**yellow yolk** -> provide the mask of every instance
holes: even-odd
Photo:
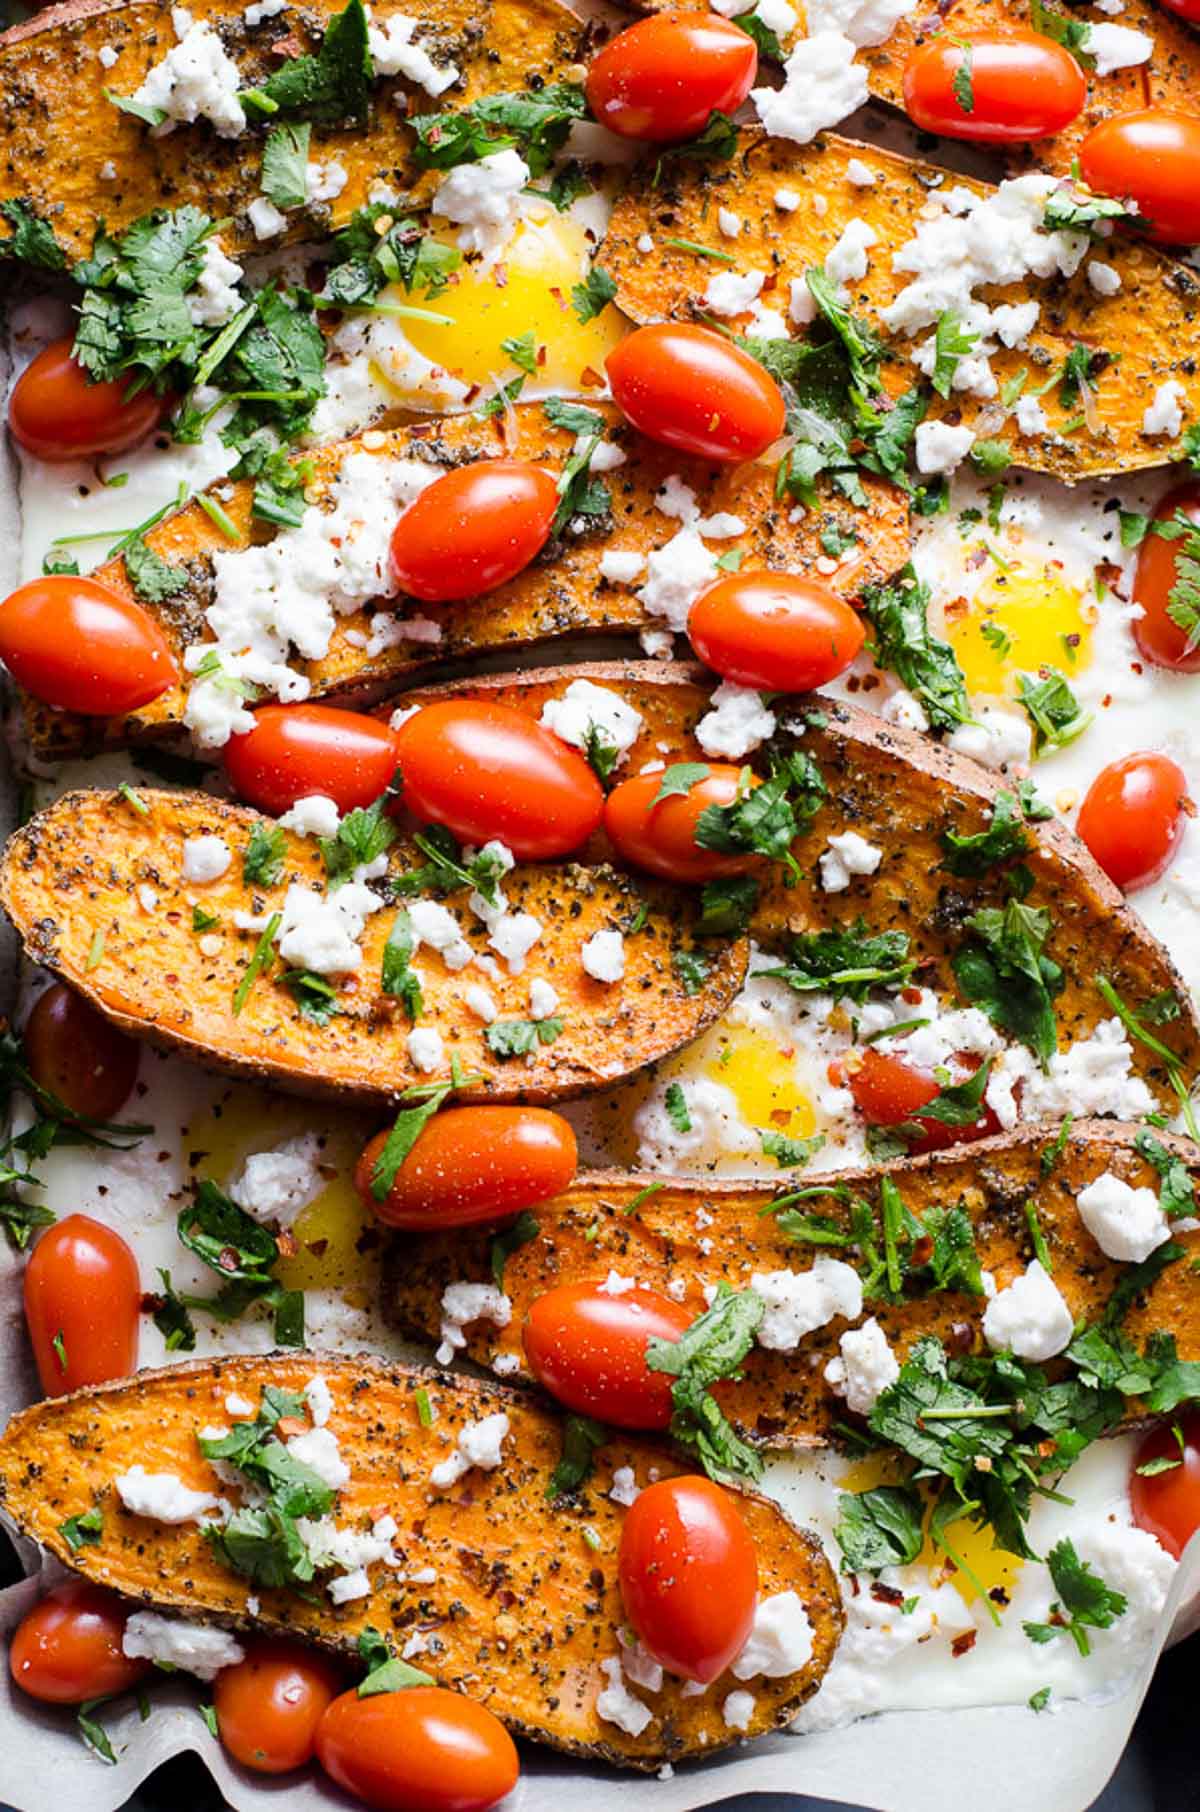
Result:
[[[605,359],[624,335],[625,323],[612,304],[585,325],[572,307],[572,289],[584,279],[593,247],[579,223],[549,208],[533,210],[518,226],[501,260],[489,268],[464,262],[441,293],[429,299],[389,291],[388,299],[420,306],[449,319],[448,326],[414,318],[402,321],[405,338],[417,351],[467,385],[488,386],[498,379],[508,383],[518,370],[502,342],[533,333],[539,361],[535,375],[525,377],[527,391],[585,391],[602,383]]]
[[[794,1138],[808,1137],[815,1129],[815,1114],[810,1099],[796,1081],[794,1062],[767,1033],[737,1027],[715,1038],[716,1052],[703,1065],[702,1074],[731,1090],[743,1119],[749,1126],[776,1131]]]
[[[935,1548],[927,1535],[915,1563],[930,1570],[936,1583],[951,1583],[968,1606],[981,1594],[999,1589],[1010,1596],[1023,1563],[1020,1558],[994,1547],[991,1529],[974,1527],[967,1517],[949,1527],[946,1536],[963,1566],[951,1569],[944,1551]],[[873,1454],[851,1464],[836,1480],[840,1490],[859,1493],[885,1485],[904,1484],[911,1468],[903,1456],[893,1451]]]
[[[1069,678],[1090,663],[1095,603],[1076,586],[1068,584],[1055,564],[1035,567],[1012,562],[1008,572],[996,571],[978,590],[970,603],[948,606],[945,615],[945,634],[956,654],[971,696],[1016,696],[1019,673],[1036,674],[1042,666],[1054,666]]]

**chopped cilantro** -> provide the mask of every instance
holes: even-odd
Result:
[[[1092,714],[1083,712],[1063,673],[1050,665],[1040,668],[1038,677],[1023,673],[1018,676],[1018,699],[1030,721],[1034,734],[1034,755],[1039,755],[1049,748],[1065,747],[1076,739],[1092,723]]]
[[[382,956],[381,988],[384,994],[401,1000],[410,1021],[415,1022],[421,1013],[423,1001],[420,979],[410,966],[416,946],[411,917],[407,909],[401,905],[397,910]]]
[[[753,1291],[735,1293],[723,1281],[710,1308],[690,1325],[678,1341],[651,1339],[646,1350],[646,1365],[651,1371],[668,1373],[676,1379],[672,1392],[674,1410],[669,1433],[677,1443],[695,1454],[707,1473],[718,1480],[736,1477],[759,1479],[763,1469],[760,1455],[737,1435],[710,1393],[710,1386],[723,1378],[735,1375],[751,1347],[764,1312],[763,1300]]]
[[[307,198],[307,175],[309,144],[311,128],[308,123],[285,123],[272,128],[265,141],[262,159],[261,184],[263,193],[278,209],[285,210],[303,206]]]
[[[980,876],[996,865],[1009,861],[1029,850],[1031,841],[1024,827],[1017,796],[1003,789],[996,796],[987,828],[977,833],[961,834],[952,830],[944,832],[941,839],[944,855],[943,866],[952,874],[962,877]]]
[[[934,730],[944,732],[971,720],[964,676],[952,648],[931,634],[927,613],[931,594],[910,565],[896,580],[864,586],[863,610],[875,633],[874,658],[879,666],[893,672],[921,703]]]
[[[839,1518],[834,1534],[842,1554],[842,1572],[877,1574],[887,1568],[914,1563],[923,1546],[923,1506],[917,1491],[899,1486],[884,1486],[862,1492],[839,1492],[838,1497]]]
[[[1052,1001],[1064,984],[1060,966],[1043,953],[1051,923],[1049,912],[1011,899],[1004,908],[983,908],[967,920],[968,941],[955,953],[951,965],[963,996],[985,1012],[994,1025],[1028,1045],[1045,1068],[1057,1048],[1057,1028]]]
[[[913,973],[917,961],[909,956],[909,934],[896,930],[872,935],[861,917],[850,926],[792,937],[788,962],[783,966],[761,972],[780,979],[799,992],[830,992],[835,999],[848,998],[861,1003],[871,989],[884,986],[901,987]]]
[[[248,886],[271,888],[276,887],[282,878],[287,858],[287,834],[280,826],[262,820],[254,825],[243,856],[243,878]]]
[[[676,949],[672,954],[671,962],[673,971],[683,986],[685,992],[690,998],[702,992],[710,973],[711,966],[707,958],[695,950]]]
[[[570,1414],[564,1420],[561,1458],[551,1474],[546,1489],[546,1497],[552,1501],[575,1494],[589,1478],[593,1469],[595,1452],[609,1440],[609,1432],[602,1424],[587,1416]]]
[[[495,1020],[486,1027],[484,1035],[489,1049],[495,1055],[503,1059],[532,1054],[538,1047],[551,1044],[560,1036],[564,1028],[564,1021],[559,1016],[549,1016],[539,1019]]]
[[[490,1244],[490,1262],[493,1279],[497,1288],[503,1290],[505,1269],[509,1257],[523,1246],[537,1237],[540,1230],[540,1224],[535,1216],[527,1210],[519,1214],[511,1225],[493,1237]]]
[[[600,267],[593,265],[589,270],[583,282],[572,289],[572,305],[579,322],[586,324],[601,314],[606,306],[614,300],[618,287],[614,279]]]
[[[86,1546],[96,1544],[101,1540],[103,1529],[103,1516],[99,1505],[94,1504],[90,1509],[66,1520],[57,1528],[72,1555]]]
[[[164,601],[187,589],[190,582],[187,571],[182,567],[169,563],[147,545],[142,537],[136,537],[125,545],[123,552],[126,574],[135,593],[142,600],[153,603]]]
[[[1128,1600],[1121,1593],[1109,1587],[1087,1561],[1081,1561],[1071,1539],[1063,1538],[1050,1551],[1046,1561],[1060,1602],[1051,1606],[1051,1623],[1022,1622],[1023,1631],[1034,1643],[1045,1644],[1061,1634],[1069,1635],[1083,1658],[1092,1652],[1088,1630],[1109,1628],[1126,1612]]]

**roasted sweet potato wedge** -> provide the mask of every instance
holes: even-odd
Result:
[[[619,306],[638,322],[704,313],[703,296],[714,269],[706,258],[680,247],[686,241],[710,243],[717,206],[728,205],[743,221],[736,248],[738,269],[769,272],[762,299],[786,311],[790,280],[821,264],[852,218],[865,220],[878,235],[865,278],[849,286],[852,310],[870,319],[893,301],[910,277],[893,269],[893,254],[916,233],[930,194],[947,176],[933,166],[828,134],[804,148],[743,131],[739,152],[729,163],[680,170],[668,195],[642,185],[625,190],[616,205],[600,256],[619,286]],[[1189,419],[1200,411],[1200,330],[1195,311],[1196,277],[1155,248],[1114,238],[1105,242],[1104,256],[1123,276],[1115,296],[1098,297],[1081,266],[1072,279],[1032,280],[984,294],[993,303],[1037,299],[1042,309],[1025,351],[999,349],[991,363],[1001,391],[1024,368],[1037,388],[1061,371],[1072,346],[1082,343],[1110,354],[1107,364],[1093,368],[1093,403],[1082,421],[1080,398],[1054,383],[1041,399],[1050,427],[1040,436],[1018,437],[998,408],[956,390],[947,402],[933,395],[930,415],[950,413],[988,438],[1009,440],[1013,462],[1072,482],[1099,474],[1164,464],[1177,455],[1177,445],[1168,437],[1146,438],[1141,432],[1143,415],[1161,384],[1173,378],[1183,385]],[[903,358],[883,367],[884,382],[896,393],[911,385],[915,369]],[[781,185],[822,200],[821,211],[809,203],[787,214],[772,199]],[[873,187],[851,184],[846,166],[858,157],[877,173]],[[983,195],[989,185],[957,177],[954,181]],[[645,233],[655,241],[648,254],[636,248]],[[898,337],[892,343],[903,353],[917,343]]]
[[[722,1281],[745,1290],[753,1273],[807,1269],[817,1251],[844,1258],[848,1248],[797,1244],[764,1212],[787,1185],[585,1171],[565,1194],[537,1208],[538,1234],[507,1257],[503,1285],[514,1306],[506,1329],[479,1322],[467,1331],[467,1355],[487,1366],[501,1353],[522,1360],[522,1330],[531,1301],[558,1284],[606,1277],[610,1270],[660,1292],[671,1284],[698,1316],[707,1307],[701,1286]],[[1097,1320],[1125,1267],[1108,1260],[1082,1224],[1075,1202],[1080,1190],[1108,1170],[1135,1186],[1159,1187],[1156,1171],[1134,1148],[1135,1127],[1093,1120],[1075,1125],[1046,1176],[1041,1166],[1056,1129],[1037,1127],[921,1158],[897,1161],[869,1171],[840,1170],[809,1179],[811,1185],[842,1185],[877,1208],[881,1177],[891,1177],[906,1208],[923,1221],[929,1209],[961,1206],[971,1216],[980,1263],[1002,1288],[1035,1257],[1026,1209],[1033,1204],[1053,1265],[1053,1278],[1077,1319]],[[839,1318],[806,1337],[797,1353],[751,1349],[740,1379],[714,1387],[724,1409],[746,1437],[780,1448],[823,1444],[846,1406],[823,1378],[847,1322]],[[414,1337],[438,1340],[442,1292],[451,1282],[492,1279],[487,1231],[428,1236],[396,1235],[385,1272],[385,1307],[399,1329]],[[1200,1358],[1200,1281],[1192,1267],[1200,1233],[1179,1235],[1187,1256],[1167,1268],[1131,1311],[1124,1326],[1139,1348],[1155,1329],[1175,1334],[1181,1359]],[[899,1305],[868,1304],[900,1354],[923,1335],[936,1335],[958,1352],[983,1343],[979,1328],[986,1301],[973,1293],[944,1291]],[[849,1209],[832,1195],[804,1202],[802,1211],[847,1223]],[[1163,1141],[1200,1182],[1200,1146],[1165,1135]]]
[[[616,1629],[625,1621],[615,1572],[623,1511],[609,1496],[613,1468],[630,1465],[644,1484],[651,1466],[664,1476],[684,1470],[666,1451],[636,1437],[612,1440],[597,1455],[596,1483],[554,1505],[545,1492],[562,1447],[562,1421],[521,1391],[368,1358],[298,1355],[185,1364],[36,1405],[15,1417],[0,1440],[0,1499],[11,1522],[67,1564],[147,1607],[251,1630],[294,1633],[350,1655],[363,1628],[374,1624],[398,1650],[419,1630],[428,1638],[418,1665],[491,1707],[515,1733],[590,1758],[641,1770],[718,1749],[736,1738],[721,1718],[722,1699],[740,1683],[725,1674],[700,1696],[684,1696],[678,1679],[643,1697],[655,1715],[636,1738],[597,1714],[596,1697],[606,1684],[601,1664],[620,1654]],[[351,1474],[334,1512],[340,1527],[366,1529],[386,1514],[395,1518],[400,1569],[373,1568],[373,1594],[335,1609],[318,1586],[302,1597],[285,1588],[256,1588],[223,1565],[196,1524],[167,1526],[127,1512],[111,1487],[132,1464],[176,1475],[194,1489],[226,1492],[197,1448],[198,1430],[231,1423],[224,1399],[233,1392],[257,1405],[264,1387],[300,1392],[316,1374],[325,1378],[333,1398],[329,1422]],[[792,1525],[775,1503],[746,1491],[739,1502],[757,1547],[760,1596],[793,1590],[805,1605],[813,1630],[813,1657],[799,1673],[751,1682],[756,1700],[749,1736],[786,1724],[821,1682],[840,1636],[843,1618],[838,1587],[816,1538]],[[448,1490],[431,1486],[430,1470],[452,1452],[459,1429],[502,1411],[510,1421],[499,1468],[472,1471]],[[94,1542],[72,1554],[60,1526],[95,1505],[102,1511],[102,1531]],[[426,1397],[433,1425],[423,1426],[417,1395]]]
[[[974,878],[954,875],[946,869],[945,833],[972,834],[985,828],[1003,780],[924,737],[817,694],[776,706],[778,749],[796,746],[789,724],[800,726],[800,746],[817,762],[828,789],[827,799],[792,848],[801,875],[789,886],[778,864],[767,873],[749,930],[759,942],[778,949],[789,935],[865,920],[871,931],[905,931],[921,964],[919,979],[955,995],[949,960],[962,940],[964,920],[981,907],[1005,904],[1007,868],[995,865]],[[1153,1030],[1188,1079],[1200,1069],[1200,1031],[1188,993],[1168,956],[1074,835],[1058,820],[1027,826],[1029,845],[1022,859],[1035,879],[1028,903],[1048,909],[1052,923],[1045,951],[1064,968],[1064,985],[1055,1002],[1061,1048],[1087,1037],[1113,1010],[1097,989],[1096,976],[1105,976],[1134,1012],[1168,990],[1179,1002],[1178,1016]],[[539,717],[545,702],[583,674],[635,704],[645,723],[622,773],[636,774],[645,762],[705,759],[694,729],[709,706],[713,677],[697,667],[643,662],[566,668],[465,680],[401,695],[403,705],[444,696],[487,696]],[[855,877],[846,891],[830,895],[820,885],[817,864],[830,836],[853,829],[886,852],[875,875]],[[1161,1054],[1136,1043],[1135,1064],[1167,1108],[1179,1106]],[[762,769],[773,751],[767,746],[749,759]]]
[[[774,500],[772,468],[751,463],[731,471],[671,453],[620,425],[611,406],[603,411],[628,458],[606,477],[615,503],[611,526],[560,543],[558,549],[485,598],[437,607],[442,639],[394,643],[375,655],[365,651],[374,627],[370,608],[339,618],[328,656],[302,666],[315,697],[349,701],[378,695],[432,662],[513,647],[529,647],[559,636],[641,629],[649,620],[633,586],[606,582],[598,570],[606,545],[643,553],[668,541],[680,524],[657,509],[653,500],[668,476],[676,473],[693,489],[703,514],[735,513],[748,525],[743,535],[720,542],[721,550],[739,549],[756,564],[799,568],[823,560],[819,535],[839,526],[853,528],[857,542],[830,577],[846,597],[899,569],[908,557],[907,506],[899,490],[883,481],[868,480],[872,508],[854,511],[833,492],[796,522]],[[420,456],[446,466],[504,453],[558,464],[571,448],[572,436],[549,425],[540,405],[523,405],[513,412],[514,427],[466,416],[394,429],[313,452],[312,499],[332,480],[347,454],[365,449],[382,457]],[[203,615],[210,596],[213,553],[231,551],[228,539],[198,504],[193,502],[147,533],[147,543],[164,558],[189,572],[190,588],[153,609],[178,654],[209,636]],[[24,702],[25,731],[36,754],[52,758],[171,734],[180,728],[187,689],[175,687],[130,717],[107,720],[54,711],[27,697]],[[223,507],[246,539],[269,540],[270,526],[251,519],[251,481],[221,494]],[[123,595],[134,596],[122,559],[102,567],[96,576]],[[429,618],[423,606],[383,604],[381,622],[398,614]]]
[[[693,906],[678,888],[643,886],[605,866],[521,866],[505,878],[510,911],[529,911],[544,928],[519,977],[500,964],[485,978],[475,966],[452,973],[433,950],[415,958],[425,1001],[418,1024],[441,1033],[444,1055],[431,1072],[418,1069],[406,1048],[411,1025],[399,1001],[381,993],[381,960],[396,913],[385,907],[365,923],[360,971],[337,994],[335,1015],[324,1024],[304,1015],[279,962],[246,981],[258,950],[267,955],[267,917],[282,910],[290,884],[325,886],[324,865],[315,841],[286,834],[277,882],[246,884],[242,860],[254,828],[273,830],[271,819],[201,794],[143,791],[137,810],[117,791],[66,794],[14,834],[5,851],[0,895],[32,958],[57,972],[124,1029],[224,1070],[305,1093],[387,1098],[413,1084],[449,1078],[452,1057],[478,1079],[466,1094],[486,1099],[566,1097],[615,1078],[694,1038],[736,995],[746,967],[745,941],[722,946],[705,993],[689,997],[671,964],[672,951],[688,938]],[[486,980],[501,1020],[528,1020],[530,979],[539,973],[552,981],[561,999],[562,1032],[530,1054],[498,1060],[484,1038],[485,1024],[463,1001],[472,981]],[[581,942],[601,928],[627,929],[625,980],[603,985],[582,971]],[[184,841],[210,832],[225,839],[235,858],[223,877],[199,889],[182,879]],[[486,932],[466,907],[467,888],[445,900],[480,953]],[[392,873],[421,865],[421,854],[400,843],[391,852]],[[218,924],[197,934],[192,925],[196,900]],[[254,929],[237,929],[237,913],[258,915]]]
[[[247,128],[234,138],[219,137],[207,122],[178,126],[163,137],[106,98],[105,89],[129,97],[176,43],[169,7],[154,0],[69,0],[38,13],[0,36],[0,81],[6,101],[0,133],[0,200],[21,200],[50,224],[61,247],[72,260],[90,252],[98,217],[115,233],[155,207],[193,205],[215,218],[232,217],[222,241],[230,253],[258,245],[245,208],[262,192],[261,157],[268,120],[249,110]],[[375,80],[370,127],[313,125],[311,157],[337,160],[349,178],[334,204],[293,211],[282,240],[319,239],[365,203],[372,182],[381,177],[398,189],[416,191],[420,182],[407,157],[413,138],[404,116],[462,105],[483,93],[523,90],[532,82],[554,82],[585,52],[588,27],[555,0],[416,0],[405,10],[421,22],[417,41],[440,67],[453,62],[463,77],[439,100],[395,76]],[[194,19],[212,25],[242,75],[241,89],[254,89],[291,58],[318,47],[329,17],[342,10],[345,0],[326,0],[248,26],[237,0],[200,0],[188,9]],[[102,171],[111,164],[117,175],[106,181]]]

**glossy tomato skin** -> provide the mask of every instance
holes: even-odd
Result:
[[[868,1047],[845,1065],[845,1083],[869,1126],[897,1126],[909,1121],[941,1092],[938,1080],[903,1059]],[[985,1105],[978,1119],[968,1126],[952,1126],[933,1119],[922,1123],[925,1130],[908,1144],[911,1153],[918,1154],[985,1137],[1000,1131],[1000,1124],[993,1109]]]
[[[1090,188],[1102,194],[1133,201],[1144,225],[1139,228],[1157,243],[1193,244],[1200,240],[1200,117],[1160,107],[1137,112],[1118,114],[1097,124],[1082,142],[1079,153],[1082,176]]]
[[[457,1693],[437,1687],[418,1687],[360,1698],[355,1690],[341,1694],[327,1709],[317,1730],[316,1751],[320,1764],[337,1784],[379,1812],[486,1812],[515,1787],[520,1772],[516,1749],[500,1721],[482,1705]]]
[[[224,750],[224,766],[238,797],[277,817],[286,812],[301,798],[322,795],[333,799],[341,815],[373,803],[388,787],[397,766],[396,735],[387,724],[361,714],[320,704],[267,705],[254,712],[255,728],[231,738]]]
[[[654,15],[620,32],[592,61],[586,83],[587,100],[594,118],[619,136],[659,143],[677,141],[699,135],[714,109],[731,115],[748,95],[757,71],[757,49],[747,33],[717,14]]]
[[[634,777],[619,784],[609,795],[604,808],[605,832],[620,856],[632,865],[669,880],[697,883],[751,871],[761,860],[752,854],[728,855],[700,847],[694,840],[698,819],[709,806],[725,806],[736,800],[741,770],[728,764],[710,763],[707,777],[693,785],[685,795],[673,795],[655,804],[662,783],[662,772]]]
[[[417,818],[446,825],[461,841],[479,845],[499,838],[519,860],[548,860],[576,850],[597,828],[603,815],[604,794],[596,775],[581,754],[520,711],[502,704],[467,700],[452,700],[424,706],[397,731],[397,756],[403,779],[403,803]]]
[[[903,77],[904,107],[912,122],[922,130],[961,140],[991,144],[1028,143],[1063,130],[1079,113],[1087,101],[1087,78],[1071,53],[1052,39],[1032,31],[1014,29],[1001,33],[938,33],[909,54]],[[955,92],[955,83],[970,60],[971,110],[964,108]]]
[[[694,1319],[688,1309],[659,1293],[639,1288],[614,1296],[602,1289],[598,1281],[559,1285],[533,1301],[523,1331],[524,1350],[531,1370],[543,1387],[570,1409],[629,1429],[664,1429],[672,1415],[671,1375],[650,1370],[644,1361],[648,1342],[654,1337],[676,1342]]]
[[[530,1106],[484,1106],[445,1108],[427,1122],[400,1168],[386,1200],[377,1202],[371,1190],[372,1169],[389,1135],[385,1130],[370,1141],[356,1167],[355,1184],[364,1203],[386,1225],[408,1229],[428,1229],[474,1225],[512,1215],[560,1194],[574,1178],[577,1160],[576,1138],[569,1122],[555,1112]]]
[[[82,1119],[113,1121],[128,1099],[137,1077],[141,1046],[118,1030],[85,999],[61,983],[54,983],[39,996],[25,1025],[23,1041],[28,1067],[35,1081],[54,1095]]]
[[[314,1757],[317,1727],[344,1682],[333,1662],[301,1644],[270,1637],[245,1644],[245,1660],[218,1672],[213,1687],[213,1701],[221,1744],[236,1761],[257,1772],[277,1775],[303,1766]]]
[[[47,462],[61,462],[129,450],[156,427],[170,404],[147,390],[126,401],[132,378],[90,383],[84,370],[71,356],[72,340],[66,337],[50,344],[28,365],[14,387],[9,404],[9,428],[20,445]]]
[[[510,580],[527,567],[548,540],[559,500],[555,480],[542,468],[528,461],[493,459],[457,468],[431,484],[402,514],[391,537],[392,572],[401,591],[427,602],[445,602],[486,594]]]
[[[625,1515],[619,1551],[619,1581],[624,1608],[643,1646],[670,1672],[708,1684],[718,1677],[740,1652],[751,1632],[757,1595],[758,1574],[755,1547],[733,1494],[704,1476],[686,1476],[653,1483],[644,1489]]]
[[[1136,1449],[1130,1480],[1131,1505],[1134,1524],[1153,1535],[1177,1560],[1200,1523],[1200,1417],[1193,1415],[1178,1419],[1183,1437],[1182,1452],[1171,1425],[1163,1425],[1149,1433]],[[1169,1470],[1141,1477],[1137,1469],[1160,1459],[1180,1462]]]
[[[141,606],[88,577],[54,575],[27,582],[0,603],[0,657],[19,685],[37,699],[56,708],[93,716],[122,715],[148,703],[179,681],[178,667],[161,629]]]
[[[688,634],[702,660],[727,680],[746,686],[770,690],[801,691],[827,683],[848,668],[864,643],[864,627],[859,615],[822,581],[797,574],[764,572],[730,573],[698,596],[689,613]]]
[[[1173,621],[1169,614],[1170,594],[1180,577],[1178,564],[1181,541],[1169,539],[1152,531],[1146,535],[1139,548],[1132,597],[1144,613],[1133,622],[1134,639],[1142,656],[1153,665],[1181,672],[1200,672],[1200,637],[1192,647],[1188,631]],[[1173,520],[1178,514],[1200,527],[1200,483],[1190,482],[1171,489],[1155,511],[1156,520]]]
[[[75,1213],[44,1231],[27,1262],[24,1281],[25,1315],[42,1388],[51,1397],[85,1386],[125,1377],[136,1370],[141,1290],[136,1260],[128,1244],[116,1232],[89,1217]],[[65,1365],[53,1342],[60,1335]]]
[[[685,453],[726,463],[758,458],[784,431],[786,413],[783,396],[773,378],[741,349],[710,329],[683,323],[666,322],[640,327],[630,334],[607,356],[606,367],[615,401],[627,419],[647,437]]]
[[[1174,761],[1161,753],[1135,753],[1110,763],[1095,777],[1082,804],[1077,823],[1078,833],[1109,878],[1128,893],[1158,880],[1170,864],[1186,827],[1188,800],[1186,776]]]
[[[88,1581],[72,1580],[54,1588],[24,1617],[12,1639],[9,1656],[13,1681],[30,1696],[48,1703],[73,1704],[129,1691],[150,1673],[152,1665],[148,1660],[126,1658],[121,1647],[128,1612],[116,1597]]]
[[[1192,23],[1200,23],[1200,0],[1159,0],[1159,4],[1177,16],[1185,19]]]

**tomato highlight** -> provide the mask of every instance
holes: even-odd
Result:
[[[386,1225],[412,1230],[475,1225],[512,1215],[562,1193],[574,1178],[577,1161],[576,1137],[570,1123],[557,1113],[532,1106],[482,1106],[445,1108],[428,1121],[398,1171],[385,1201],[376,1201],[371,1189],[372,1170],[389,1135],[385,1130],[370,1140],[356,1167],[355,1185],[364,1203]]]
[[[118,1598],[90,1582],[72,1579],[52,1589],[24,1616],[10,1643],[9,1658],[11,1675],[17,1686],[34,1698],[47,1703],[69,1705],[124,1693],[140,1683],[153,1669],[149,1660],[126,1657],[122,1645],[128,1611]]]
[[[280,1638],[264,1638],[245,1644],[245,1660],[220,1670],[213,1685],[213,1702],[219,1738],[226,1751],[243,1766],[264,1774],[285,1773],[303,1766],[314,1756],[317,1730],[323,1716],[343,1685],[341,1673],[330,1659],[301,1644]]]
[[[570,1409],[630,1429],[665,1429],[672,1418],[671,1375],[650,1370],[644,1359],[650,1339],[679,1340],[694,1318],[684,1306],[659,1293],[640,1288],[613,1296],[598,1281],[559,1285],[533,1301],[522,1334],[527,1363],[540,1384]]]
[[[114,1230],[84,1215],[74,1213],[43,1232],[27,1262],[24,1280],[24,1304],[26,1321],[43,1390],[49,1397],[127,1376],[136,1370],[141,1290],[136,1260],[130,1247]]]
[[[142,606],[87,577],[52,575],[23,584],[0,603],[0,659],[27,693],[54,708],[92,716],[123,715],[151,702],[179,681],[179,669],[163,632]]]
[[[392,573],[400,590],[425,602],[448,602],[486,594],[509,581],[528,566],[549,538],[560,496],[554,479],[541,467],[526,461],[493,458],[451,470],[426,489],[402,514],[391,536]]]
[[[745,99],[757,75],[757,48],[747,33],[718,14],[654,15],[622,30],[593,59],[584,85],[592,117],[619,136],[657,143],[678,141],[696,136],[704,129],[713,110],[732,115]]]
[[[67,337],[49,344],[29,363],[14,386],[9,402],[8,421],[11,434],[24,448],[50,464],[127,451],[137,445],[160,423],[171,402],[147,389],[128,397],[134,374],[111,381],[91,382],[85,370],[72,356],[73,339]]]
[[[650,439],[695,456],[726,462],[756,459],[783,433],[787,416],[779,386],[764,368],[729,340],[710,329],[683,323],[663,322],[635,329],[607,356],[606,367],[615,401],[628,420]]]
[[[1151,108],[1140,111],[1116,114],[1095,126],[1082,142],[1078,156],[1083,179],[1095,192],[1131,202],[1137,212],[1139,229],[1157,243],[1193,244],[1200,241],[1200,117],[1164,108]]]
[[[289,811],[299,799],[319,795],[333,799],[341,815],[369,805],[387,789],[397,767],[397,737],[387,724],[361,714],[319,704],[266,705],[254,712],[254,729],[231,738],[222,753],[226,771],[239,798],[276,817]]]
[[[735,1660],[752,1632],[759,1576],[754,1544],[733,1494],[704,1476],[685,1476],[656,1482],[643,1489],[625,1516],[619,1551],[619,1582],[624,1608],[643,1646],[665,1668],[688,1679],[710,1684]]]
[[[1081,806],[1077,822],[1078,833],[1102,869],[1116,885],[1128,892],[1147,886],[1166,872],[1181,841],[1191,808],[1185,775],[1175,762],[1161,753],[1137,752],[1109,764],[1095,777]]]
[[[1082,111],[1087,99],[1087,77],[1070,51],[1041,32],[1013,29],[1002,32],[938,32],[908,55],[903,78],[904,107],[910,119],[919,129],[964,141],[998,145],[1031,142],[1063,130]]]
[[[856,612],[819,579],[789,573],[741,572],[723,577],[701,594],[690,608],[688,634],[700,658],[724,678],[740,685],[778,691],[802,691],[827,683],[849,667],[864,643],[864,625]]]

